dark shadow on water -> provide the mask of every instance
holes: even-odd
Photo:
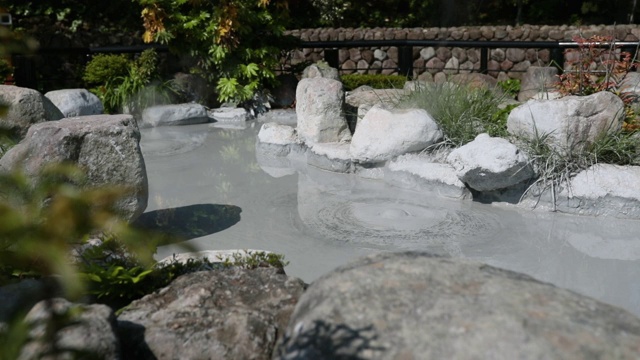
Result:
[[[380,357],[386,349],[378,344],[378,337],[372,325],[356,329],[344,324],[335,324],[320,320],[316,320],[311,327],[303,330],[293,335],[286,334],[282,342],[276,351],[274,359],[285,360],[319,360],[323,359],[346,360],[357,360]]]
[[[205,204],[197,204],[181,207],[151,211],[143,214],[133,223],[134,227],[140,229],[163,234],[184,241],[212,234],[227,229],[240,221],[241,208],[233,205]]]

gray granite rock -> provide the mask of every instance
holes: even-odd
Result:
[[[184,275],[175,280],[167,287],[132,303],[118,318],[118,322],[123,343],[123,351],[133,359],[270,359],[277,340],[281,336],[296,303],[306,286],[300,279],[287,277],[281,270],[271,268],[260,268],[253,270],[231,268],[226,270],[204,271]]]
[[[300,299],[288,325],[284,341],[278,350],[277,359],[576,359],[635,359],[640,352],[640,319],[623,310],[575,293],[546,284],[524,275],[465,260],[435,257],[422,253],[385,253],[364,258],[339,268],[315,281]]]
[[[48,98],[62,113],[66,117],[73,117],[89,115],[95,115],[102,114],[104,110],[103,104],[97,96],[85,89],[63,89],[47,92],[44,96]]]
[[[112,309],[105,305],[98,304],[88,305],[71,303],[61,297],[49,301],[42,301],[35,305],[27,315],[25,321],[29,326],[29,340],[22,349],[19,360],[50,359],[92,359],[115,360],[121,359],[120,344],[116,331],[116,320]],[[52,350],[52,344],[46,340],[46,329],[52,317],[52,313],[61,316],[69,316],[69,322],[55,334],[55,345],[60,352],[55,356],[46,353]]]
[[[85,171],[87,179],[86,186],[98,186],[111,185],[120,186],[131,190],[116,203],[117,209],[124,219],[131,221],[143,213],[146,208],[148,199],[148,183],[145,164],[139,145],[140,133],[131,115],[93,115],[46,122],[31,126],[24,140],[7,152],[0,160],[0,171],[10,171],[21,169],[30,177],[38,176],[41,170],[48,165],[63,162],[72,162]]]
[[[142,113],[142,121],[141,126],[146,127],[184,125],[204,123],[210,122],[209,121],[206,108],[200,104],[194,103],[188,103],[184,104],[164,105],[153,106],[145,109]]]
[[[26,134],[31,125],[42,122],[62,119],[64,116],[60,110],[46,97],[36,90],[14,86],[6,85],[0,85],[0,101],[9,106],[8,113],[4,116],[0,117],[0,127],[9,129],[17,141],[21,140]]]

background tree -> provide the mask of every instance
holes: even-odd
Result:
[[[288,15],[288,3],[284,0],[135,0],[144,7],[142,13],[145,31],[143,35],[145,42],[157,42],[169,45],[172,52],[183,57],[184,61],[189,64],[192,72],[196,72],[216,84],[220,101],[236,100],[243,101],[250,99],[263,84],[272,81],[275,77],[273,71],[277,66],[281,48],[286,46],[283,36]]]

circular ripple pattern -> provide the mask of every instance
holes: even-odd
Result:
[[[307,228],[325,238],[341,241],[381,247],[392,247],[399,250],[423,250],[459,256],[459,245],[464,242],[480,238],[494,233],[499,226],[496,217],[488,212],[475,211],[470,207],[448,206],[441,202],[424,204],[408,199],[387,199],[376,197],[370,198],[347,199],[336,201],[336,197],[325,197],[322,201],[304,202],[308,206],[318,207],[299,212],[307,215],[302,220]]]

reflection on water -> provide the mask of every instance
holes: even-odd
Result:
[[[132,224],[137,228],[154,232],[159,232],[184,241],[212,234],[226,229],[240,221],[240,216],[241,210],[238,206],[228,205],[202,204],[197,204],[176,208],[162,209],[146,212]]]
[[[242,209],[242,219],[233,226],[192,239],[186,243],[202,250],[255,248],[283,253],[290,262],[286,272],[309,282],[326,272],[359,256],[382,251],[420,250],[477,260],[496,266],[525,273],[534,277],[620,306],[640,315],[640,239],[640,221],[582,217],[520,210],[515,208],[444,199],[386,186],[383,182],[321,171],[293,158],[267,158],[255,152],[255,138],[260,124],[250,122],[245,130],[214,128],[207,124],[142,130],[142,146],[148,170],[151,196],[148,212],[170,208],[185,209],[198,204],[222,204]],[[181,250],[173,245],[158,249],[158,259]]]

